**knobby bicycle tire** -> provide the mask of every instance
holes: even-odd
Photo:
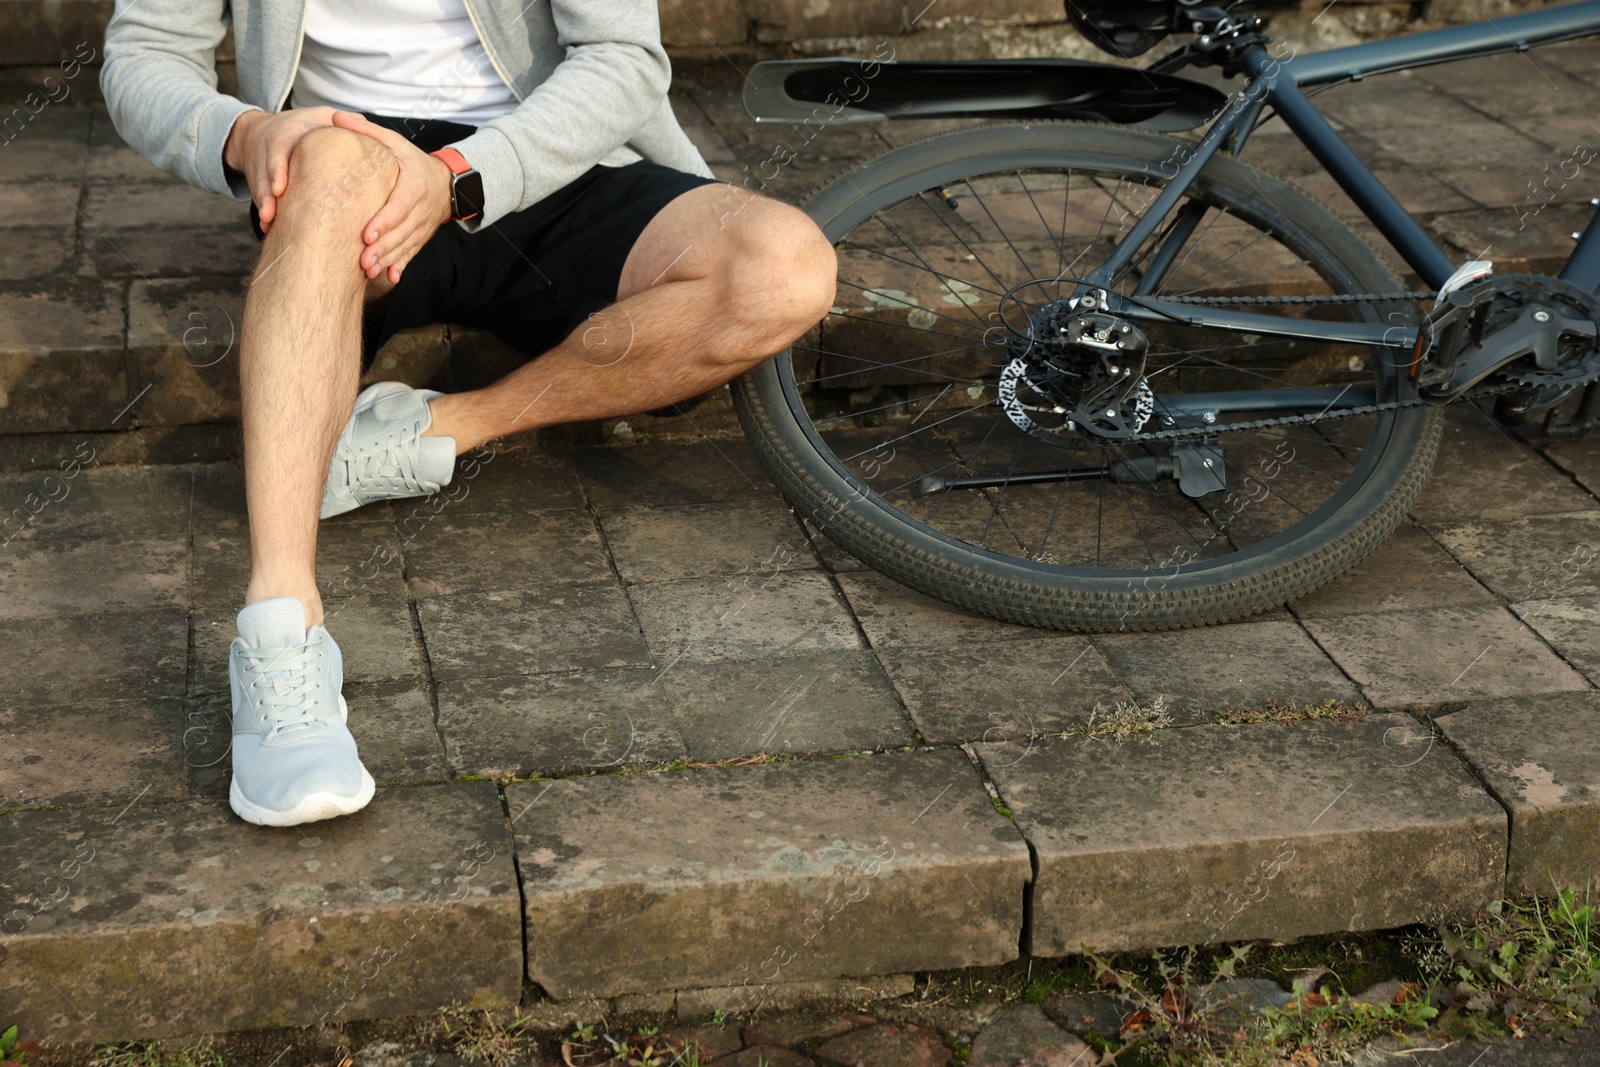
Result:
[[[1166,629],[1239,620],[1283,604],[1332,580],[1366,556],[1394,530],[1423,488],[1441,437],[1441,411],[1414,406],[1372,417],[1370,438],[1349,476],[1319,509],[1276,535],[1202,561],[1131,569],[1063,564],[991,550],[939,531],[883,496],[850,469],[819,432],[794,373],[793,351],[763,364],[734,383],[735,409],[755,453],[798,513],[836,543],[881,573],[925,594],[987,616],[1032,626],[1084,631]],[[816,191],[803,207],[836,243],[874,212],[924,190],[945,190],[964,175],[1064,172],[1064,206],[1074,171],[1130,175],[1130,182],[1150,182],[1169,168],[1179,142],[1135,131],[1089,124],[1050,122],[976,128],[934,137],[890,151]],[[1210,161],[1190,192],[1292,249],[1338,293],[1391,293],[1402,285],[1367,243],[1303,192],[1229,156]],[[1389,387],[1397,387],[1375,359],[1372,373]]]

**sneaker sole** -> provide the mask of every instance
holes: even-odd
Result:
[[[324,791],[309,794],[288,812],[260,807],[243,796],[236,778],[230,784],[230,807],[244,821],[258,825],[284,827],[328,819],[357,812],[367,805],[375,794],[375,782],[363,766],[362,783],[354,797]],[[349,708],[342,693],[339,698],[341,717],[347,721]]]
[[[259,807],[243,797],[236,782],[230,787],[230,807],[241,819],[252,824],[276,827],[285,827],[329,819],[358,812],[370,802],[375,793],[375,783],[370,774],[363,769],[361,789],[352,798],[328,792],[312,793],[303,798],[296,807],[286,812]]]

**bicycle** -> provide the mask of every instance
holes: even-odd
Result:
[[[734,383],[735,410],[757,454],[795,510],[842,547],[902,584],[969,610],[1022,624],[1075,630],[1164,629],[1237,620],[1289,602],[1353,567],[1395,529],[1423,488],[1440,442],[1444,404],[1492,399],[1501,420],[1534,422],[1548,432],[1583,432],[1600,420],[1600,223],[1591,220],[1559,275],[1499,275],[1483,260],[1457,266],[1307,100],[1319,89],[1363,77],[1600,34],[1600,2],[1586,2],[1301,56],[1272,41],[1256,4],[1161,0],[1101,4],[1067,1],[1072,20],[1103,49],[1130,58],[1182,29],[1194,37],[1144,68],[1069,60],[905,63],[835,59],[759,63],[750,73],[744,105],[757,120],[798,123],[937,117],[1022,117],[1022,123],[962,129],[890,151],[820,189],[803,206],[834,242],[840,261],[837,307],[793,348]],[[1304,193],[1238,159],[1248,137],[1278,115],[1428,287],[1409,292],[1361,237]],[[1174,72],[1205,64],[1245,81],[1231,96]],[[1197,141],[1168,134],[1202,128]]]

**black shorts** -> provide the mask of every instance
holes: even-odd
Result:
[[[512,346],[536,356],[558,344],[593,313],[614,302],[626,258],[646,226],[665,205],[684,192],[716,181],[642,160],[619,168],[597,165],[565,187],[525,210],[508,214],[492,225],[471,234],[452,222],[441,227],[409,263],[388,298],[364,313],[362,367],[365,374],[382,344],[400,330],[447,321],[488,329]],[[367,114],[368,120],[401,133],[427,152],[462,140],[476,128],[447,121],[396,118]],[[249,216],[258,239],[263,237],[254,203]]]

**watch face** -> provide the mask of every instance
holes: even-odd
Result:
[[[484,193],[481,173],[473,169],[455,176],[453,184],[453,203],[457,219],[467,219],[482,215],[484,210]]]

